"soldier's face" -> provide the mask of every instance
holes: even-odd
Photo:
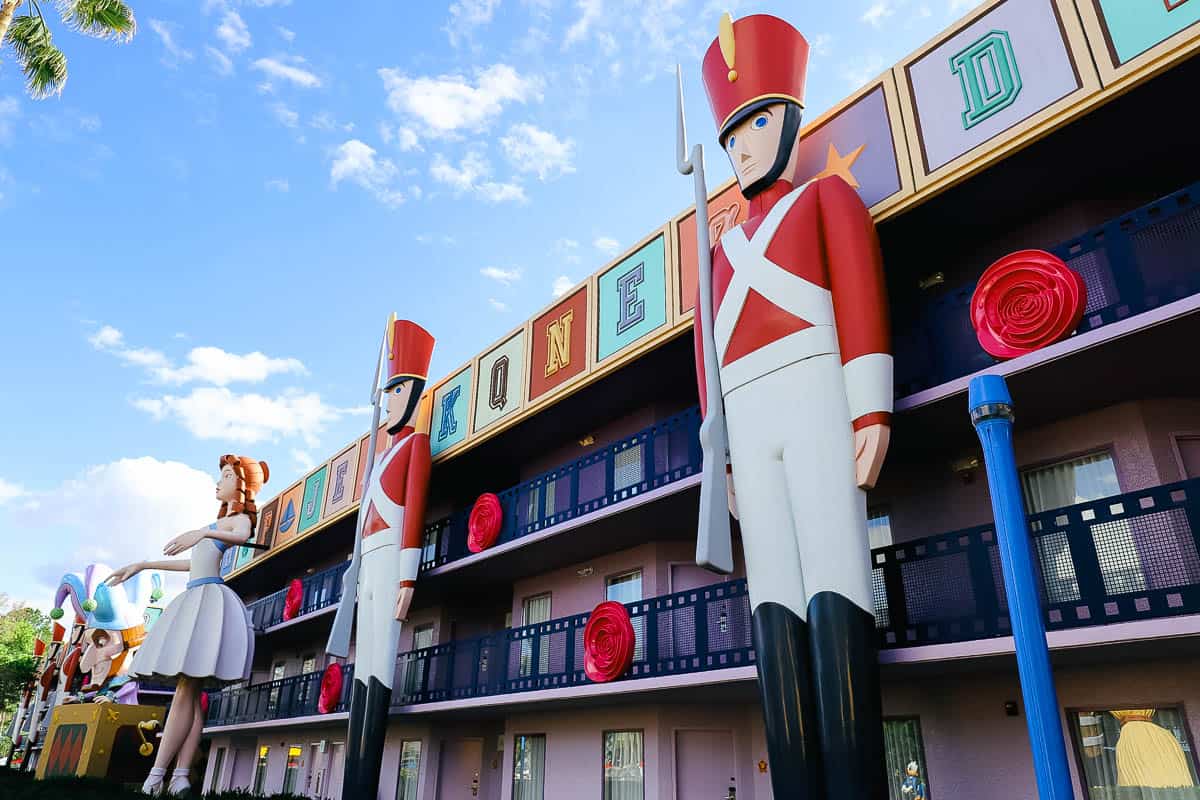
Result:
[[[412,380],[405,380],[387,391],[387,430],[393,433],[399,430],[408,423],[407,410],[416,382]]]
[[[776,103],[760,109],[736,125],[726,136],[723,145],[741,187],[745,188],[763,177],[774,165],[778,153],[783,130],[785,107],[784,103]]]

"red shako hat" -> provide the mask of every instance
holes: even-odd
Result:
[[[435,340],[433,336],[419,325],[408,320],[397,320],[394,315],[389,319],[387,335],[388,378],[384,385],[385,389],[391,388],[405,378],[427,379]]]
[[[722,140],[728,129],[752,112],[768,104],[784,101],[793,102],[803,107],[803,102],[809,46],[804,36],[786,21],[771,15],[753,15],[733,21],[727,13],[721,17],[718,37],[709,47],[702,61],[702,75],[718,130],[718,138]]]

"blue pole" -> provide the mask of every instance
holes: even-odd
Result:
[[[972,378],[969,387],[969,404],[972,423],[982,444],[1011,623],[1039,797],[1043,800],[1073,800],[1073,791],[1043,622],[1028,526],[1017,472],[1012,436],[1013,418],[1011,398],[1004,378],[995,374]]]

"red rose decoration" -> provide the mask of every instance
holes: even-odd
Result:
[[[209,697],[208,692],[201,692],[199,703],[201,714],[206,717],[209,709]]]
[[[331,663],[326,667],[322,676],[317,707],[318,712],[322,714],[331,713],[339,704],[341,697],[343,678],[341,666],[337,663]]]
[[[478,498],[470,514],[468,522],[468,547],[471,552],[478,553],[490,547],[496,542],[502,526],[503,516],[503,508],[497,495],[490,493],[485,493]]]
[[[1086,286],[1081,276],[1072,270],[1060,258],[1041,250],[1021,250],[1008,255],[993,263],[981,276],[971,300],[971,321],[983,349],[995,357],[1005,359],[1025,354],[1066,338],[1080,324],[1086,303]]]
[[[588,678],[594,682],[608,682],[618,678],[627,671],[633,661],[635,642],[635,633],[628,612],[622,604],[614,601],[601,602],[592,612],[584,629],[584,647],[585,651],[584,668]]]
[[[282,619],[288,621],[293,619],[299,615],[303,598],[303,585],[301,579],[295,579],[290,582],[286,593]]]

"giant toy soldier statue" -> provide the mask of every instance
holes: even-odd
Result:
[[[857,193],[837,174],[797,183],[796,169],[808,43],[791,25],[773,16],[755,15],[733,22],[726,14],[701,66],[720,141],[750,205],[747,222],[724,233],[701,267],[701,288],[711,296],[711,315],[697,303],[697,364],[705,415],[724,415],[731,480],[729,504],[741,523],[774,798],[873,800],[887,797],[865,495],[878,476],[888,446],[892,405],[892,364],[881,256],[872,219]],[[728,545],[707,543],[703,509],[698,561],[727,570]],[[705,360],[718,369],[718,382],[706,381]],[[713,452],[719,481],[724,452]],[[706,496],[723,499],[709,480]]]
[[[373,800],[377,794],[402,621],[407,617],[420,564],[426,499],[431,466],[431,450],[428,432],[415,432],[412,424],[427,378],[435,339],[417,323],[393,318],[389,320],[384,343],[388,376],[381,389],[373,389],[375,410],[367,451],[373,456],[379,427],[380,393],[387,398],[387,431],[394,443],[376,460],[369,464],[359,511],[354,556],[344,578],[343,595],[326,650],[340,658],[348,655],[351,612],[357,597],[355,666],[342,794],[349,799]]]

